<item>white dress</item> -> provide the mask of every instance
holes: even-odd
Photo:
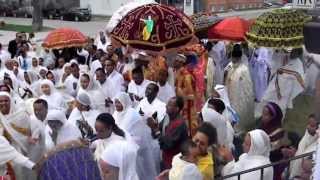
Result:
[[[260,130],[254,130],[249,132],[251,139],[251,144],[250,149],[248,153],[244,153],[240,156],[238,161],[236,163],[234,160],[225,165],[222,171],[222,175],[224,176],[235,173],[265,165],[270,164],[269,154],[270,152],[271,146],[269,137],[264,131]],[[251,180],[256,179],[261,176],[260,175],[261,171],[254,171],[252,172],[243,174],[240,178],[242,180]],[[266,180],[273,180],[273,169],[272,167],[270,168],[265,168],[264,171],[263,179]],[[239,178],[236,176],[233,177],[228,179],[232,180],[236,180]]]

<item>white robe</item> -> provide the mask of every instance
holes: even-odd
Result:
[[[173,157],[172,163],[172,167],[169,172],[169,179],[172,180],[199,180],[203,179],[202,175],[199,170],[196,164],[185,161],[180,158],[182,156],[181,153],[179,153]]]
[[[235,64],[231,62],[227,67],[227,71],[226,86],[231,105],[240,116],[240,120],[237,126],[238,130],[245,130],[249,127],[254,123],[254,99],[253,86],[249,70],[247,66],[243,62]]]
[[[157,96],[160,100],[166,104],[168,103],[168,102],[171,98],[176,96],[175,90],[173,86],[171,86],[167,81],[166,84],[163,86],[161,86],[158,82],[159,89],[158,96]]]
[[[46,95],[41,91],[43,95],[40,96],[40,98],[46,100],[48,103],[48,110],[60,110],[65,111],[67,106],[66,102],[64,98],[60,92],[56,90],[56,89],[53,84],[50,80],[42,80],[41,84],[40,82],[40,87],[45,84],[50,86],[50,95]]]
[[[284,114],[286,113],[287,108],[293,108],[293,101],[298,95],[304,91],[304,87],[300,84],[295,76],[285,73],[281,74],[279,74],[274,76],[269,85],[264,95],[262,100],[265,102],[273,102],[279,105],[279,106]],[[301,77],[304,82],[304,74],[303,65],[299,58],[290,60],[288,64],[284,66],[281,67],[284,69],[294,71],[298,73]],[[276,85],[276,76],[278,76],[278,79],[281,97],[280,100],[278,97]]]
[[[156,152],[160,154],[160,147],[153,144],[154,140],[151,135],[151,130],[145,123],[137,111],[131,107],[131,101],[129,96],[125,93],[119,93],[115,99],[119,100],[123,107],[123,111],[120,112],[116,111],[114,112],[113,116],[117,125],[126,132],[130,134],[130,135],[134,141],[139,147],[137,163],[137,171],[140,179],[154,179],[158,174],[160,169],[157,167],[160,162],[160,158],[153,157],[153,153]]]
[[[240,156],[238,161],[236,163],[234,160],[225,165],[222,171],[222,175],[224,176],[235,173],[261,166],[266,165],[271,163],[269,157],[271,146],[269,137],[264,131],[260,130],[254,130],[249,132],[251,139],[251,144],[250,149],[248,153],[244,153]],[[254,171],[252,172],[243,174],[240,178],[242,180],[249,180],[258,179],[256,178],[261,176],[260,175],[261,171]],[[270,168],[265,168],[264,171],[263,179],[266,180],[273,180],[273,169],[272,167]],[[233,177],[228,179],[232,180],[236,180],[239,178],[236,176]]]
[[[136,109],[139,113],[140,109],[144,112],[143,119],[146,120],[148,119],[146,118],[152,117],[152,116],[156,111],[157,113],[157,119],[158,123],[162,123],[161,122],[164,118],[166,114],[166,104],[158,99],[159,98],[155,98],[153,102],[152,101],[151,105],[147,99],[148,98],[145,98],[141,100],[139,104],[136,108]]]
[[[101,160],[110,165],[119,168],[118,175],[118,180],[139,180],[139,178],[136,171],[136,166],[138,150],[138,146],[132,142],[123,140],[121,141],[117,141],[113,143],[113,145],[106,149],[103,153],[101,157]]]
[[[316,151],[318,143],[318,135],[311,136],[308,132],[307,130],[304,135],[300,142],[296,153],[295,156],[297,156],[314,151]],[[291,161],[290,166],[290,177],[292,178],[296,176],[300,176],[302,171],[302,159],[298,159],[294,161]]]
[[[152,83],[154,82],[146,79],[143,79],[145,80],[141,83],[143,84],[137,85],[132,79],[130,82],[128,86],[128,91],[127,91],[130,95],[131,93],[141,98],[145,97],[145,93],[147,86],[151,83]],[[134,101],[133,106],[136,106],[140,103],[135,100]]]
[[[68,119],[67,124],[72,124],[73,126],[78,127],[77,124],[77,120],[81,120],[83,119],[88,122],[88,123],[90,126],[94,131],[95,133],[95,125],[96,119],[100,113],[100,111],[96,110],[83,111],[81,112],[77,109],[79,108],[74,108],[71,113]]]
[[[78,89],[78,81],[80,81],[76,78],[71,74],[72,75],[69,75],[66,79],[64,83],[64,85],[66,88],[66,93],[74,97],[76,97]]]
[[[221,114],[220,114],[213,109],[209,107],[208,106],[206,103],[205,105],[202,109],[201,113],[202,113],[203,120],[204,122],[208,122],[213,125],[216,128],[217,132],[218,145],[223,145],[229,148],[230,150],[233,146],[233,139],[234,133],[232,133],[233,130],[231,125],[229,121],[225,119],[225,117]],[[230,129],[229,129],[231,126],[231,132]],[[228,125],[229,123],[229,127]]]
[[[99,139],[95,141],[92,143],[90,148],[95,149],[94,154],[95,161],[100,159],[102,154],[105,150],[105,149],[109,147],[116,141],[120,140],[124,140],[124,138],[113,133],[112,133],[110,137],[103,139]]]
[[[0,176],[2,176],[6,175],[7,171],[6,170],[6,163],[10,162],[10,161],[14,163],[15,164],[23,166],[31,170],[32,168],[35,164],[26,157],[24,156],[20,153],[12,146],[10,144],[7,140],[6,138],[1,135],[0,138]]]

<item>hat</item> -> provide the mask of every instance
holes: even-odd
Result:
[[[85,93],[80,93],[76,98],[77,101],[83,105],[90,106],[91,105],[91,101],[89,96]]]
[[[184,62],[186,62],[187,58],[184,54],[177,54],[176,59],[176,60]]]

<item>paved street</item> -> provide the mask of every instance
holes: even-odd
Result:
[[[103,30],[107,24],[108,18],[96,18],[92,21],[88,22],[75,22],[71,21],[51,20],[44,20],[44,26],[55,28],[65,27],[69,27],[74,28],[79,30],[85,34],[91,37],[95,37],[99,30]],[[238,11],[232,11],[218,14],[219,16],[224,17],[235,16],[239,16],[243,18],[248,19],[254,18],[267,11],[270,11],[270,9],[262,9],[258,10]],[[24,25],[28,25],[32,24],[32,19],[30,18],[27,19],[25,18],[0,17],[0,20],[4,20],[6,23]],[[15,37],[15,32],[9,31],[0,31],[0,42],[6,45],[9,41]],[[41,40],[42,39],[49,33],[47,32],[38,32],[40,33],[36,33],[36,38]]]

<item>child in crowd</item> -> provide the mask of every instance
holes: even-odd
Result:
[[[169,174],[169,180],[186,180],[184,179],[193,180],[202,180],[202,176],[196,165],[197,161],[197,157],[199,154],[199,150],[194,142],[190,140],[189,140],[185,142],[184,142],[181,147],[181,153],[177,155],[173,158],[171,171],[170,169]]]

